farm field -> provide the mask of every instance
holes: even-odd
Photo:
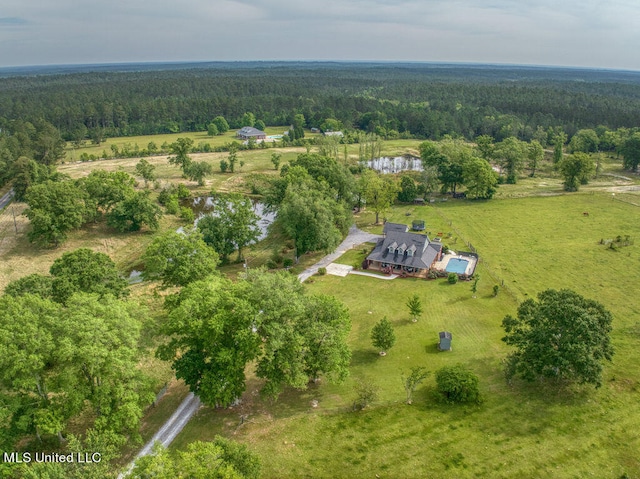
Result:
[[[226,410],[203,409],[178,438],[173,448],[181,449],[193,440],[221,434],[246,443],[264,459],[264,477],[447,477],[455,478],[494,477],[635,477],[640,474],[640,440],[630,432],[640,428],[638,380],[638,342],[640,338],[640,306],[634,292],[640,276],[638,245],[628,246],[615,253],[598,244],[599,240],[627,234],[636,239],[640,231],[637,208],[602,194],[577,194],[551,197],[438,204],[437,208],[407,206],[391,210],[388,220],[408,223],[413,217],[427,220],[427,229],[443,233],[443,242],[455,242],[460,250],[465,240],[470,241],[482,257],[478,298],[471,298],[470,283],[448,284],[444,281],[398,280],[387,281],[357,276],[316,276],[308,287],[311,292],[331,294],[345,302],[351,311],[353,326],[349,340],[353,351],[351,378],[342,386],[323,384],[302,392],[289,391],[275,403],[263,403],[255,399],[257,384],[252,380],[242,407]],[[575,387],[556,389],[547,385],[505,382],[501,364],[509,349],[502,341],[501,319],[507,314],[515,314],[518,302],[548,287],[567,287],[603,303],[614,315],[612,340],[616,351],[613,363],[606,365],[601,389]],[[462,363],[478,375],[485,402],[477,406],[445,406],[435,399],[433,375],[417,391],[412,407],[405,405],[400,373],[421,364],[433,372],[441,366]],[[398,341],[385,358],[379,357],[370,342],[370,329],[384,314],[393,322]],[[351,411],[354,381],[367,377],[379,387],[379,400],[370,409],[357,413]],[[426,310],[418,324],[410,323],[405,302],[414,291],[420,295]],[[437,332],[444,329],[453,332],[453,352],[436,352]],[[504,280],[506,287],[494,298],[490,292],[495,282]],[[351,264],[359,255],[350,251],[344,263]],[[363,214],[358,223],[371,224],[367,214]],[[240,425],[239,414],[248,414],[248,421]],[[315,410],[309,403],[315,398],[320,404]]]

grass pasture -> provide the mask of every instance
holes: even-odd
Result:
[[[612,478],[640,476],[640,440],[633,432],[640,428],[638,377],[640,329],[639,302],[635,294],[640,274],[638,244],[612,252],[597,242],[624,233],[639,238],[638,207],[610,199],[610,195],[596,193],[477,202],[467,201],[439,203],[437,207],[409,206],[393,209],[388,216],[390,221],[407,222],[418,217],[427,221],[427,231],[443,232],[443,241],[463,245],[465,239],[472,242],[483,259],[478,270],[481,276],[477,298],[472,299],[469,281],[450,286],[445,280],[429,281],[410,279],[387,281],[352,275],[345,278],[317,275],[308,287],[311,292],[331,294],[345,302],[350,309],[353,325],[349,340],[353,353],[350,379],[340,387],[322,383],[305,391],[288,391],[274,404],[256,399],[257,382],[252,379],[242,407],[222,411],[204,408],[178,438],[173,448],[182,449],[191,441],[221,434],[247,444],[262,457],[265,477],[408,477],[468,478],[485,477]],[[505,383],[501,363],[509,349],[502,342],[501,318],[515,313],[518,300],[535,296],[539,289],[568,287],[603,303],[614,315],[614,361],[605,368],[602,388],[572,387],[557,389],[545,384]],[[435,399],[433,374],[417,391],[412,407],[405,405],[400,375],[414,365],[424,365],[432,372],[444,365],[462,363],[479,375],[484,401],[480,406],[445,406]],[[369,337],[372,326],[385,314],[393,322],[398,341],[385,358],[378,357]],[[369,377],[379,388],[379,400],[372,408],[359,413],[351,412],[354,380]],[[415,291],[422,299],[426,309],[419,323],[411,323],[405,303]],[[453,332],[453,352],[436,351],[437,332],[444,329]],[[491,273],[506,284],[512,294],[491,295]],[[342,262],[349,264],[360,254],[352,250]],[[358,220],[363,226],[372,223],[366,212]],[[248,414],[248,421],[240,425],[239,414]],[[319,408],[311,408],[311,399],[319,400]]]

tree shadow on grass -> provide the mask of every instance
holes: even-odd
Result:
[[[379,354],[372,349],[361,349],[352,351],[351,366],[358,365],[369,365],[376,361],[380,358]]]

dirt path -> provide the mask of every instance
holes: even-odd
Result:
[[[15,194],[13,189],[12,189],[0,198],[0,211],[11,202]]]
[[[199,408],[201,404],[199,398],[192,393],[190,393],[183,401],[173,414],[136,456],[136,459],[148,455],[152,452],[153,447],[156,442],[160,442],[164,447],[168,447],[169,445],[182,430]],[[125,472],[119,475],[117,479],[121,479],[129,475],[135,464],[135,458]]]

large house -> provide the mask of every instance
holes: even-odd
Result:
[[[365,267],[392,273],[424,277],[432,266],[441,259],[443,247],[440,242],[431,242],[427,235],[408,232],[408,228],[405,224],[386,223],[383,232],[383,238],[379,240],[375,248],[367,257],[365,261]]]
[[[266,133],[253,127],[246,126],[237,131],[237,137],[241,139],[246,140],[253,138],[257,140],[262,138],[262,140],[266,139]]]

